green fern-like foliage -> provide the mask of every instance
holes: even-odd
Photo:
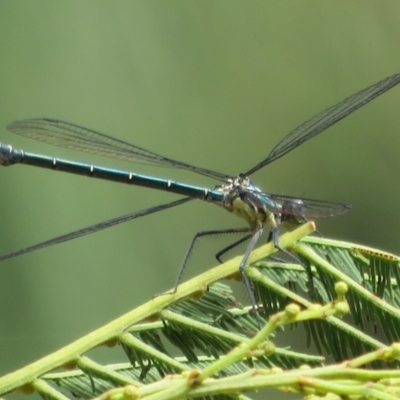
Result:
[[[397,361],[398,347],[388,345],[398,340],[400,331],[399,291],[400,275],[398,257],[362,246],[309,236],[315,227],[310,223],[280,237],[280,245],[294,253],[299,263],[278,254],[271,243],[254,250],[246,273],[252,283],[259,307],[257,311],[241,305],[235,298],[230,287],[220,282],[221,279],[238,277],[239,256],[181,285],[176,293],[157,297],[62,349],[20,370],[0,378],[0,394],[5,395],[16,391],[37,392],[47,399],[92,398],[98,396],[117,399],[128,398],[171,399],[196,397],[207,398],[245,398],[243,392],[270,388],[316,396],[375,395],[362,390],[367,383],[392,379],[387,386],[397,395],[396,379],[400,381]],[[306,332],[307,344],[312,344],[312,355],[289,348],[280,348],[271,344],[279,338],[283,328]],[[110,352],[124,350],[127,362],[102,366],[89,351],[101,345],[108,346]],[[345,291],[349,312],[345,317],[340,318],[347,309],[342,298]]]

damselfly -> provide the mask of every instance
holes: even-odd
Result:
[[[9,145],[0,144],[0,165],[7,166],[17,164],[25,164],[83,175],[162,190],[186,196],[185,198],[127,215],[61,236],[0,257],[0,261],[7,259],[97,231],[113,225],[179,205],[193,199],[198,199],[213,203],[233,213],[247,221],[248,227],[236,229],[206,231],[197,233],[193,239],[184,258],[175,288],[179,283],[182,271],[198,238],[202,236],[226,233],[245,233],[244,237],[218,253],[218,258],[225,252],[246,240],[250,240],[240,265],[239,269],[254,304],[249,285],[244,269],[251,253],[266,226],[270,227],[270,235],[276,248],[285,251],[279,247],[279,226],[282,222],[299,223],[306,220],[341,215],[351,208],[344,204],[278,195],[263,192],[251,182],[249,176],[315,136],[396,85],[400,82],[400,72],[360,91],[318,114],[293,130],[278,143],[266,158],[244,173],[237,176],[231,176],[171,159],[123,141],[77,125],[53,119],[29,119],[11,123],[7,128],[12,132],[59,146],[97,154],[118,159],[184,169],[219,180],[220,184],[211,189],[138,174],[132,172],[101,167],[90,164],[69,161],[35,154],[16,149]]]

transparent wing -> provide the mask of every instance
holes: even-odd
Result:
[[[262,161],[245,173],[245,175],[249,175],[286,154],[287,153],[318,134],[326,130],[326,129],[390,89],[400,82],[400,73],[397,73],[367,88],[356,93],[333,106],[323,111],[296,128],[281,140],[273,149],[267,158]]]
[[[276,204],[278,213],[289,216],[298,216],[308,220],[311,219],[315,219],[339,216],[351,210],[350,206],[345,204],[332,202],[286,196],[271,194],[264,194],[262,195],[272,200]]]
[[[81,126],[66,122],[54,119],[29,119],[13,122],[7,126],[7,129],[14,133],[54,145],[75,150],[93,153],[111,158],[134,162],[144,163],[184,169],[216,179],[222,180],[226,178],[226,175],[210,170],[198,167],[168,158],[143,148],[115,138]]]
[[[65,242],[74,239],[106,229],[119,224],[125,222],[174,207],[181,204],[194,200],[193,198],[187,198],[187,197],[172,202],[155,206],[133,213],[115,218],[93,225],[59,236],[53,238],[19,250],[6,254],[0,256],[0,262],[44,248]]]

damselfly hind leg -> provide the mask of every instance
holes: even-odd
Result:
[[[168,293],[176,293],[178,287],[182,279],[183,273],[186,268],[195,246],[196,242],[200,239],[209,236],[215,236],[227,234],[238,233],[245,233],[249,231],[249,228],[231,228],[229,229],[213,230],[201,231],[196,233],[191,242],[188,248],[181,265],[178,274],[173,290]]]

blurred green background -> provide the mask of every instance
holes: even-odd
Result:
[[[121,138],[180,160],[235,175],[262,160],[285,134],[321,110],[387,76],[400,71],[400,3],[396,1],[274,2],[252,1],[62,1],[0,1],[0,111],[1,141],[40,153],[113,166],[212,187],[216,182],[192,174],[101,159],[54,147],[12,135],[5,128],[10,121],[32,117],[52,117],[74,122]],[[200,230],[244,225],[241,221],[212,205],[194,202],[86,237],[5,262],[0,267],[0,375],[44,356],[173,286],[181,260],[192,236]],[[296,151],[254,175],[254,181],[266,191],[352,204],[354,210],[346,216],[317,223],[322,235],[364,244],[400,254],[399,172],[400,124],[400,87],[396,87]],[[6,253],[96,222],[175,199],[173,195],[23,166],[0,168],[1,208],[0,254]],[[206,241],[196,250],[210,256],[190,267],[187,278],[214,264],[212,241]]]

